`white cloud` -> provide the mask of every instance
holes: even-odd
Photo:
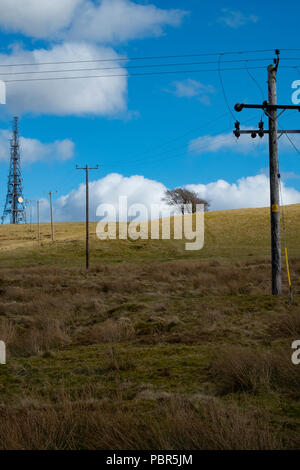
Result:
[[[150,204],[160,204],[166,188],[162,183],[148,179],[140,175],[134,175],[130,177],[126,177],[120,174],[112,173],[98,180],[91,182],[89,186],[90,196],[90,212],[92,220],[96,220],[96,209],[99,204],[106,203],[112,204],[117,209],[120,196],[127,196],[128,200],[128,207],[135,203],[142,203],[150,210]],[[85,185],[81,184],[78,188],[73,190],[68,194],[57,199],[55,203],[55,218],[59,221],[73,221],[84,220],[85,214]],[[162,203],[162,210],[167,208],[166,204]]]
[[[48,49],[25,50],[15,45],[10,54],[0,54],[0,79],[7,83],[7,112],[20,114],[30,112],[37,114],[76,115],[92,115],[128,118],[127,107],[127,81],[126,60],[118,61],[119,55],[111,48],[102,44],[122,42],[139,38],[163,35],[165,26],[179,26],[186,12],[174,9],[163,9],[149,3],[142,4],[127,0],[0,0],[0,28],[6,32],[20,32],[27,36],[60,42]],[[3,67],[18,63],[23,64],[34,64],[33,66]],[[46,71],[47,73],[22,74],[27,71],[38,72]],[[108,77],[96,77],[113,74],[122,76]],[[56,80],[48,80],[58,76],[66,79]],[[55,64],[55,62],[70,62],[63,64]],[[59,70],[68,70],[68,72],[59,72]],[[82,76],[87,78],[69,78]],[[49,65],[38,65],[43,62]]]
[[[181,81],[175,81],[171,84],[171,88],[167,91],[172,93],[178,97],[197,98],[201,102],[206,105],[210,104],[210,95],[215,93],[215,88],[211,85],[206,85],[198,81],[189,78]]]
[[[189,151],[197,154],[221,152],[231,150],[229,151],[246,154],[252,153],[253,155],[268,151],[268,139],[265,135],[262,139],[257,136],[254,140],[251,138],[250,134],[242,134],[237,140],[232,132],[214,135],[207,135],[196,138],[189,143]],[[279,139],[279,150],[286,152],[296,152],[289,140],[283,136]],[[291,139],[296,146],[300,146],[300,136],[295,134]]]
[[[74,154],[74,145],[73,141],[69,139],[59,140],[52,143],[44,143],[36,139],[20,137],[20,146],[22,154],[22,162],[27,163],[32,163],[38,161],[61,160],[63,161],[72,158]],[[10,147],[9,140],[12,134],[7,130],[0,130],[0,161],[8,161],[10,157]]]
[[[97,115],[114,116],[127,111],[127,83],[126,70],[122,68],[116,72],[126,75],[120,77],[54,80],[19,82],[7,82],[7,108],[9,112],[18,114],[28,112],[32,112],[37,114],[78,115],[92,114]],[[6,65],[17,63],[30,63],[37,64],[41,62],[54,62],[102,59],[118,58],[117,54],[111,48],[82,43],[66,43],[61,45],[57,45],[50,49],[39,49],[28,51],[15,47],[10,55],[0,54],[0,63]],[[18,67],[17,71],[22,72],[30,70],[40,71],[45,70],[71,70],[85,68],[110,67],[100,62],[95,63],[48,65],[38,65],[28,68],[28,66]],[[94,71],[76,72],[48,73],[29,75],[17,75],[1,76],[10,80],[25,78],[42,78],[59,76],[63,77],[70,76],[80,77],[81,76],[110,74],[112,70],[102,71]],[[117,67],[121,65],[116,61],[112,66]]]
[[[245,208],[264,207],[270,205],[269,178],[264,174],[246,177],[237,180],[237,182],[231,184],[224,180],[220,180],[205,185],[201,184],[192,184],[186,185],[187,189],[193,190],[197,192],[201,198],[211,201],[211,210],[228,209]],[[300,192],[292,188],[287,187],[282,182],[282,192],[284,204],[289,204],[300,203]]]
[[[189,151],[197,154],[206,153],[213,153],[219,151],[223,151],[228,150],[235,151],[241,153],[247,153],[251,150],[256,150],[257,146],[265,145],[259,138],[253,139],[248,135],[242,135],[237,141],[232,132],[228,133],[213,135],[205,135],[192,140],[189,144]]]
[[[138,203],[144,204],[148,209],[149,213],[151,204],[160,204],[166,189],[165,185],[157,181],[148,179],[140,175],[135,175],[128,177],[113,173],[90,183],[90,214],[92,220],[100,220],[96,216],[96,209],[98,205],[104,203],[111,204],[118,210],[119,196],[128,196],[128,207],[133,204]],[[255,176],[245,177],[232,184],[224,180],[220,180],[206,184],[187,184],[186,188],[197,192],[200,197],[210,201],[212,210],[258,207],[269,206],[269,179],[264,173]],[[85,217],[85,184],[81,185],[66,195],[62,196],[55,201],[55,221],[82,221]],[[283,183],[283,199],[285,204],[300,203],[300,192],[287,186]],[[45,202],[42,209],[42,217],[44,221],[49,220],[49,205]],[[165,216],[168,209],[164,202],[161,207]]]
[[[0,5],[0,26],[4,31],[20,32],[29,36],[43,38],[50,37],[60,31],[69,26],[75,12],[76,7],[80,4],[83,4],[83,0],[1,0]]]
[[[165,10],[157,7],[151,4],[141,5],[129,0],[102,0],[98,5],[91,2],[86,2],[80,16],[79,14],[71,29],[67,34],[71,37],[88,40],[113,43],[121,41],[126,41],[138,38],[152,36],[160,36],[163,32],[163,26],[179,26],[186,12],[179,10]]]
[[[40,38],[59,38],[94,41],[108,43],[131,40],[137,38],[162,35],[165,26],[178,26],[187,12],[174,9],[167,10],[159,8],[151,4],[142,5],[130,0],[99,0],[95,2],[88,0],[0,0],[0,27],[7,31],[20,32],[28,36]]]
[[[221,23],[222,23],[231,28],[235,29],[250,23],[256,23],[259,21],[259,17],[255,15],[251,14],[245,15],[242,11],[236,10],[231,10],[223,7],[222,12],[223,14],[216,20]]]

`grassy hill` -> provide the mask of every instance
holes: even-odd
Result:
[[[95,224],[91,224],[91,270],[84,270],[84,223],[60,223],[55,226],[56,242],[51,242],[49,224],[42,224],[42,242],[38,245],[35,232],[30,232],[28,226],[0,226],[0,338],[6,341],[8,348],[7,366],[0,366],[0,449],[31,449],[96,449],[158,449],[238,449],[299,448],[300,409],[299,404],[300,367],[291,363],[291,342],[300,338],[300,204],[285,207],[286,232],[295,300],[293,305],[289,304],[286,275],[283,263],[284,296],[275,298],[270,295],[269,209],[255,209],[212,212],[205,215],[205,247],[199,251],[185,251],[184,240],[131,240],[99,241],[95,235]]]
[[[269,214],[269,208],[251,209],[209,212],[205,214],[205,244],[203,249],[199,251],[185,251],[185,240],[143,240],[131,241],[123,240],[99,241],[96,235],[96,223],[91,223],[91,260],[96,266],[100,263],[131,262],[179,259],[240,259],[244,260],[249,257],[269,257],[270,253]],[[33,224],[31,233],[28,225],[13,226],[9,225],[0,226],[0,244],[1,262],[0,266],[5,267],[32,265],[62,264],[66,266],[77,266],[84,265],[85,236],[85,223],[55,223],[55,243],[52,245],[50,224],[41,224],[41,245],[37,244],[37,226]],[[300,205],[285,206],[285,219],[287,243],[291,256],[298,256],[300,252],[299,240],[300,226]]]

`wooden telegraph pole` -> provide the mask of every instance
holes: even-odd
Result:
[[[280,221],[280,196],[279,191],[280,179],[278,160],[277,114],[277,108],[275,107],[268,111],[269,137],[269,166],[270,188],[270,210],[271,232],[271,248],[272,270],[272,295],[281,295],[281,244]],[[268,71],[268,101],[270,105],[277,106],[277,95],[276,84],[278,61],[275,66],[269,64]]]
[[[53,210],[53,205],[52,196],[53,194],[50,190],[49,194],[50,202],[50,211],[51,227],[51,235],[52,243],[54,240],[54,227]]]
[[[37,240],[39,244],[40,240],[40,217],[39,208],[40,202],[41,201],[37,200]]]
[[[30,232],[32,232],[33,216],[33,203],[37,201],[34,200],[30,200],[29,202],[30,208]]]
[[[34,201],[30,200],[30,233],[32,230],[32,202]]]
[[[276,89],[277,73],[279,62],[279,50],[275,50],[276,57],[274,64],[268,65],[268,102],[264,101],[262,105],[250,104],[236,104],[234,108],[237,113],[247,108],[254,109],[262,109],[268,118],[269,130],[264,130],[264,123],[260,121],[258,129],[252,130],[240,130],[240,123],[236,120],[234,134],[238,139],[241,134],[251,134],[252,139],[258,135],[261,139],[265,134],[269,134],[269,163],[270,185],[270,211],[271,233],[271,248],[272,270],[272,295],[281,295],[281,246],[280,223],[280,177],[278,161],[278,135],[300,133],[300,130],[278,130],[277,125],[278,116],[276,110],[282,110],[280,115],[287,109],[292,109],[300,111],[300,106],[292,105],[277,105],[277,93]]]
[[[97,165],[98,166],[92,168],[87,165],[85,167],[81,168],[76,165],[76,169],[79,170],[85,170],[86,174],[86,269],[89,269],[89,170],[98,170],[99,166]]]

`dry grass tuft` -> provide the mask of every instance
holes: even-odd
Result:
[[[63,449],[172,449],[209,449],[213,450],[234,449],[281,449],[283,444],[277,433],[272,427],[271,421],[265,413],[250,409],[242,411],[237,405],[226,405],[214,399],[195,404],[188,400],[175,396],[162,399],[146,413],[134,408],[127,408],[122,402],[104,404],[98,401],[90,402],[86,400],[73,403],[63,399],[58,406],[46,405],[38,407],[30,402],[17,408],[7,407],[0,407],[0,449],[28,449],[32,450]]]
[[[70,338],[62,322],[57,319],[49,318],[45,314],[45,316],[32,319],[26,327],[22,327],[14,324],[9,320],[3,318],[0,323],[0,336],[7,344],[9,353],[18,356],[25,356],[40,355],[49,351],[54,348],[59,348],[70,343]]]
[[[257,393],[270,390],[282,389],[287,392],[290,396],[297,394],[300,381],[300,370],[292,364],[290,355],[286,354],[286,350],[274,352],[269,351],[265,352],[261,352],[242,347],[235,347],[233,346],[219,351],[219,355],[211,367],[211,373],[214,380],[220,393],[226,394],[227,393],[244,392]]]
[[[268,388],[270,384],[271,368],[269,361],[264,357],[259,356],[255,351],[240,347],[236,347],[232,346],[220,351],[218,357],[212,366],[211,371],[220,393],[249,392],[258,392],[262,388]]]
[[[300,336],[300,313],[296,312],[289,312],[285,314],[278,315],[270,321],[270,332],[273,336],[278,337],[286,337],[295,339]]]
[[[108,319],[100,323],[93,325],[89,327],[80,328],[76,335],[76,340],[82,344],[112,343],[126,341],[133,339],[135,335],[135,331],[134,327],[131,322],[128,318],[121,318],[117,320],[112,319]]]

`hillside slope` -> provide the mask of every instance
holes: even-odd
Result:
[[[39,247],[27,227],[1,226],[0,297],[0,338],[7,343],[8,355],[7,365],[0,367],[0,449],[275,449],[300,448],[300,414],[299,399],[300,367],[291,363],[291,343],[300,337],[300,254],[299,250],[300,222],[300,205],[286,207],[286,223],[295,303],[289,303],[285,269],[283,264],[284,296],[270,296],[269,218],[267,208],[207,213],[205,224],[205,246],[203,250],[188,252],[184,250],[184,241],[161,240],[113,241],[101,242],[92,234],[91,247],[91,270],[84,270],[84,224],[56,224],[56,242],[49,242],[49,225],[42,225],[43,241]]]
[[[258,209],[249,209],[211,212],[205,213],[205,241],[204,248],[199,251],[185,251],[185,240],[120,240],[100,241],[96,236],[96,223],[91,223],[90,231],[91,235],[91,262],[96,265],[105,262],[135,261],[142,260],[185,259],[230,258],[243,259],[251,256],[266,257],[270,256],[270,242],[269,211],[268,207]],[[75,265],[79,266],[84,258],[85,242],[85,223],[55,223],[55,243],[51,243],[50,224],[41,224],[41,245],[37,244],[37,226],[33,224],[31,233],[28,225],[13,226],[9,225],[0,226],[0,247],[1,257],[0,266],[22,266],[27,265],[57,263],[71,266]],[[300,233],[300,204],[285,206],[284,211],[286,231],[286,240],[290,256],[296,256],[300,255],[299,237]]]

